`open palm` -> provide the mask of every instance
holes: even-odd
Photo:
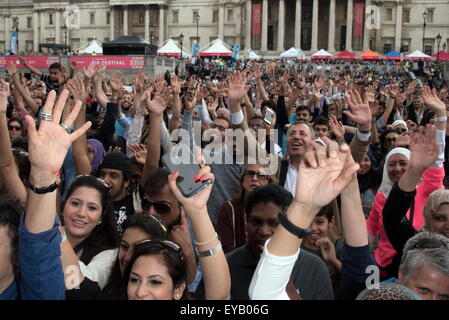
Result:
[[[410,167],[426,168],[432,165],[435,161],[438,155],[439,150],[440,146],[437,144],[435,136],[436,136],[436,128],[433,126],[427,125],[425,129],[423,126],[419,127],[419,131],[415,133],[412,132],[410,138],[410,143],[409,147],[411,151],[410,162]]]

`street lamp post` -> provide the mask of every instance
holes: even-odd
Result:
[[[150,43],[153,44],[153,40],[154,38],[153,34],[155,30],[155,26],[152,24],[149,25],[150,39]]]
[[[438,32],[438,35],[436,37],[438,49],[438,54],[437,59],[439,62],[440,58],[439,60],[440,56],[440,46],[442,37]]]
[[[63,27],[64,35],[64,43],[66,47],[67,45],[67,26],[65,23]]]
[[[199,21],[200,17],[198,13],[196,13],[196,18],[197,30],[196,39],[199,44]]]
[[[446,43],[447,42],[443,43],[443,48],[442,46],[443,51],[446,51]]]
[[[422,48],[422,52],[425,53],[425,30],[426,26],[427,18],[428,13],[426,9],[422,15],[423,19],[423,31]]]
[[[181,50],[181,55],[180,59],[183,60],[182,49],[183,49],[183,45],[184,35],[181,33],[179,37],[180,44]]]

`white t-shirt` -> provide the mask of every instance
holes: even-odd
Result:
[[[80,268],[83,275],[92,281],[97,282],[102,291],[107,283],[118,253],[118,248],[103,251],[93,257],[89,264],[85,265],[83,262],[79,261]],[[80,256],[81,252],[77,255]]]

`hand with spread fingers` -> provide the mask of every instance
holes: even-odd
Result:
[[[350,181],[360,166],[355,163],[345,167],[346,159],[350,153],[349,145],[343,144],[339,146],[336,142],[324,137],[321,139],[328,145],[325,147],[318,143],[313,141],[308,142],[308,147],[303,161],[298,171],[295,200],[299,203],[317,212],[323,207],[329,203],[338,196]]]
[[[355,90],[346,93],[344,97],[351,111],[343,111],[344,114],[352,121],[358,124],[359,128],[363,131],[369,131],[371,128],[371,119],[372,121],[371,110],[367,98],[363,101],[359,93]]]
[[[129,146],[128,144],[128,149],[133,152],[137,162],[141,164],[145,164],[145,160],[147,155],[147,149],[146,145],[142,144],[130,144]]]
[[[28,128],[29,146],[29,158],[31,165],[31,169],[30,180],[37,177],[44,178],[36,183],[42,183],[46,186],[54,182],[56,174],[60,169],[70,146],[76,139],[86,132],[91,125],[91,121],[86,123],[69,135],[64,128],[59,124],[61,118],[62,112],[69,94],[68,90],[64,89],[56,102],[56,92],[52,90],[48,95],[42,114],[45,116],[41,118],[39,130],[36,130],[36,125],[33,118],[27,115],[25,119]],[[70,127],[74,122],[80,110],[82,105],[81,101],[78,101],[65,121],[64,125]]]

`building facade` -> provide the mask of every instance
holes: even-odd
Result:
[[[40,43],[55,43],[71,45],[74,50],[94,39],[104,43],[124,35],[137,35],[154,44],[159,44],[168,38],[177,40],[182,32],[184,36],[183,46],[190,49],[197,40],[202,47],[219,37],[232,46],[238,43],[242,49],[252,48],[256,53],[268,56],[275,56],[291,47],[300,47],[307,55],[322,48],[332,53],[345,49],[355,52],[371,49],[382,54],[392,50],[408,53],[418,49],[432,55],[438,51],[437,34],[441,34],[440,50],[449,45],[449,0],[403,0],[387,1],[365,0],[177,0],[107,0],[101,1],[73,0],[0,0],[0,52],[9,51],[11,33],[18,30],[18,51],[37,51]]]

